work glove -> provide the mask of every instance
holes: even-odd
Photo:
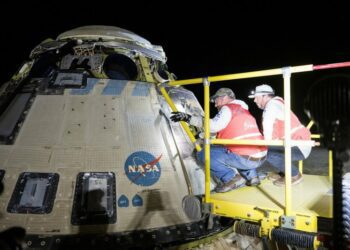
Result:
[[[189,123],[190,119],[191,119],[191,115],[181,112],[172,112],[170,118],[173,122],[178,122],[183,121]]]

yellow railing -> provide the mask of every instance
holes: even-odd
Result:
[[[200,145],[196,143],[196,140],[187,123],[185,122],[180,122],[181,125],[186,133],[189,137],[192,143],[194,143],[197,151],[201,151],[201,149]],[[163,85],[158,85],[159,89],[164,97],[166,101],[172,110],[173,112],[178,111],[175,105],[169,96],[165,89]]]
[[[210,202],[210,131],[209,127],[210,121],[209,123],[210,115],[210,83],[207,78],[203,78],[204,88],[204,109],[205,113],[204,120],[204,130],[205,134],[204,138],[205,156],[205,202],[208,203]]]
[[[278,69],[263,70],[259,71],[255,71],[242,73],[238,73],[218,76],[210,76],[206,79],[211,83],[214,82],[230,80],[233,80],[249,78],[261,77],[268,76],[279,75],[283,74],[283,68],[276,68]],[[187,85],[194,84],[203,83],[203,78],[195,78],[191,79],[174,81],[170,81],[169,84],[171,86]],[[304,72],[311,71],[313,70],[313,66],[311,63],[310,65],[306,65],[293,67],[291,69],[291,73]]]
[[[210,203],[210,144],[233,144],[266,145],[280,145],[285,147],[285,215],[290,216],[292,213],[291,209],[292,205],[291,196],[291,147],[295,145],[309,145],[315,143],[312,141],[293,141],[290,136],[291,124],[290,109],[291,105],[290,90],[290,81],[292,73],[306,72],[316,70],[345,67],[350,67],[350,62],[344,62],[331,64],[319,65],[314,66],[313,64],[290,67],[278,68],[266,70],[239,73],[217,76],[213,76],[205,78],[197,78],[168,82],[168,86],[175,86],[193,84],[203,83],[204,87],[204,110],[205,114],[204,121],[204,127],[205,135],[204,139],[205,155],[205,202]],[[209,102],[210,96],[210,83],[214,82],[250,78],[272,76],[275,75],[283,75],[284,96],[285,110],[285,123],[284,132],[285,136],[284,140],[272,141],[231,140],[210,140],[209,118],[210,110]],[[178,111],[162,85],[160,85],[160,90],[173,111]],[[192,142],[195,143],[196,141],[187,124],[181,121],[181,124]],[[330,158],[329,165],[329,178],[331,179],[332,160]],[[312,135],[312,138],[320,138],[320,135]],[[197,150],[200,151],[201,149],[199,145],[195,144]],[[312,123],[307,126],[312,126]],[[332,156],[330,151],[329,155]]]
[[[298,163],[299,172],[302,174],[303,174],[303,162],[301,159]],[[311,134],[311,139],[318,139],[320,138],[320,134]],[[311,120],[306,127],[309,129],[314,125],[314,121],[312,120]]]
[[[248,72],[201,78],[195,78],[186,80],[174,81],[159,85],[160,90],[173,111],[177,111],[176,107],[167,93],[164,86],[174,86],[203,83],[204,87],[204,130],[205,134],[204,138],[205,162],[205,192],[204,201],[208,209],[214,213],[221,215],[250,220],[261,223],[261,227],[260,234],[271,237],[271,229],[278,226],[282,226],[282,220],[287,219],[288,223],[287,228],[292,228],[308,232],[317,232],[317,216],[313,214],[299,214],[291,210],[292,206],[291,189],[291,146],[311,145],[312,146],[319,145],[319,143],[314,141],[300,141],[291,140],[290,134],[291,126],[290,108],[291,104],[290,93],[290,81],[292,73],[305,72],[309,71],[345,67],[350,67],[350,62],[343,62],[323,65],[305,65],[293,67],[288,67],[266,70]],[[210,148],[211,144],[218,144],[225,145],[230,144],[280,146],[285,146],[285,206],[281,205],[281,210],[271,210],[275,215],[273,220],[267,215],[255,213],[257,207],[247,204],[232,203],[226,200],[211,198],[210,191]],[[273,76],[274,75],[283,75],[284,96],[285,108],[285,125],[284,132],[285,136],[284,140],[239,140],[217,139],[210,139],[209,117],[210,111],[210,107],[209,103],[210,97],[210,83],[214,82],[259,77]],[[201,151],[201,147],[197,144],[194,136],[185,121],[180,123],[192,142],[195,144],[197,151]],[[329,151],[329,179],[332,183],[332,170],[333,166],[332,157],[332,151]],[[311,139],[320,138],[320,135],[312,134]],[[302,173],[302,161],[299,161],[299,168]],[[314,241],[314,247],[319,243],[315,236]],[[312,120],[307,127],[310,128],[313,124]],[[245,211],[249,211],[248,215]]]
[[[285,148],[285,178],[286,182],[285,187],[285,215],[290,216],[292,204],[291,197],[291,149],[292,145],[305,145],[313,142],[300,141],[296,142],[291,140],[290,135],[290,79],[292,73],[312,71],[313,69],[313,65],[301,65],[303,66],[288,67],[266,70],[248,72],[209,77],[205,78],[197,78],[185,80],[171,81],[167,84],[170,86],[175,86],[193,84],[203,83],[204,87],[204,111],[205,115],[204,120],[204,127],[205,135],[204,139],[205,155],[205,202],[210,202],[210,144],[239,144],[262,145],[283,145]],[[209,118],[210,110],[209,100],[210,98],[210,83],[213,82],[259,77],[272,76],[274,75],[283,75],[285,111],[285,136],[284,140],[277,141],[229,140],[210,140]],[[192,133],[186,131],[188,127],[182,122],[182,124],[187,134],[191,137]],[[162,86],[161,91],[167,100],[168,97],[164,88]],[[176,112],[176,107],[172,104],[171,107]],[[194,136],[191,141],[195,141]],[[167,102],[172,103],[171,99]]]

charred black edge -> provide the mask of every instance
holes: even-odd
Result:
[[[210,229],[207,228],[207,219],[203,219],[197,222],[189,223],[154,229],[144,230],[139,230],[116,233],[84,234],[68,235],[52,235],[48,236],[40,235],[26,235],[25,242],[29,250],[30,249],[111,249],[162,249],[176,246],[207,237],[217,234],[233,226],[234,220],[221,217],[214,217],[214,226]]]

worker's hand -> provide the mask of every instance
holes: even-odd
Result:
[[[172,116],[171,114],[170,118],[173,122],[177,122],[182,121],[189,123],[190,119],[191,119],[191,115],[181,112],[172,112]]]

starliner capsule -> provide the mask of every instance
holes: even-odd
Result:
[[[193,93],[185,88],[168,86],[167,81],[174,80],[174,76],[167,68],[165,54],[161,46],[152,45],[149,41],[128,30],[107,26],[85,26],[62,33],[55,40],[47,39],[32,50],[29,58],[9,81],[0,87],[0,178],[4,186],[0,199],[0,230],[4,231],[16,227],[24,228],[27,232],[24,241],[29,249],[76,249],[80,247],[87,249],[127,248],[131,246],[142,249],[157,246],[171,246],[223,230],[222,222],[218,221],[209,227],[200,212],[200,204],[189,198],[204,193],[204,177],[203,166],[197,162],[193,152],[195,145],[188,137],[179,123],[172,123],[169,119],[171,109],[160,91],[160,87],[166,90],[178,110],[193,114],[202,114],[203,110]]]

